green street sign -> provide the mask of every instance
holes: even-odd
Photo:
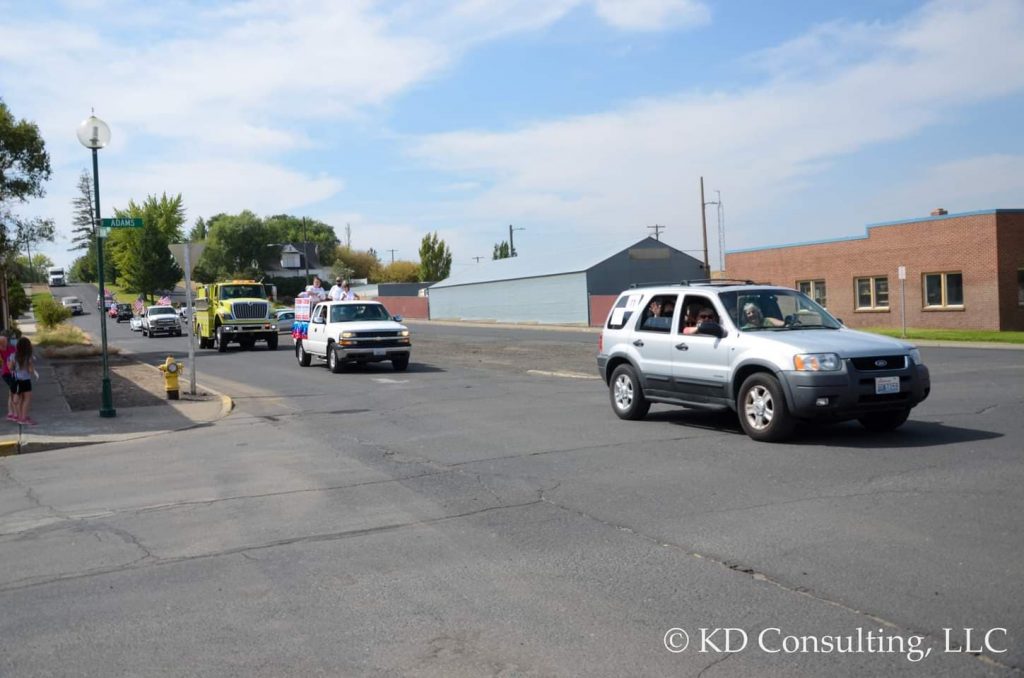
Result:
[[[101,226],[104,228],[144,228],[143,218],[112,218],[110,219],[101,219]]]

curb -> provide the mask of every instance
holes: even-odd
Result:
[[[20,453],[20,442],[16,439],[5,439],[0,441],[0,457],[13,456]]]

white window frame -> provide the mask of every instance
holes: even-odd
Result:
[[[859,276],[854,279],[854,305],[855,311],[889,311],[891,301],[888,297],[891,297],[891,289],[888,284],[888,275],[877,275],[875,276]],[[870,292],[871,300],[869,306],[862,306],[860,302],[860,282],[864,280],[870,281]],[[887,291],[887,300],[884,306],[878,303],[878,282],[883,279],[886,283]]]
[[[797,280],[795,289],[802,292],[801,285],[807,284],[808,288],[808,292],[803,292],[822,307],[827,308],[828,297],[827,296],[827,285],[825,279],[811,279],[807,280]],[[816,292],[819,287],[823,290],[822,301],[818,301]]]
[[[963,293],[963,275],[962,271],[943,271],[941,272],[927,272],[922,274],[922,298],[923,308],[927,310],[960,310],[964,309],[964,303],[954,304],[948,303],[948,275],[960,275],[961,279],[961,289]],[[929,304],[927,300],[927,289],[928,277],[939,276],[940,278],[941,300],[940,304]]]

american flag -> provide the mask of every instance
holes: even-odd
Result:
[[[144,308],[144,303],[142,299],[136,299],[133,305],[134,310],[136,315],[142,315]]]
[[[158,305],[165,306],[169,306],[172,304],[170,296],[164,295],[158,300]]]

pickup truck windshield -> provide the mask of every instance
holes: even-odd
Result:
[[[151,307],[148,311],[149,316],[164,315],[175,315],[175,309],[171,307]]]
[[[374,321],[391,320],[390,316],[384,306],[378,303],[371,304],[348,304],[332,306],[330,310],[330,322],[343,322]]]

